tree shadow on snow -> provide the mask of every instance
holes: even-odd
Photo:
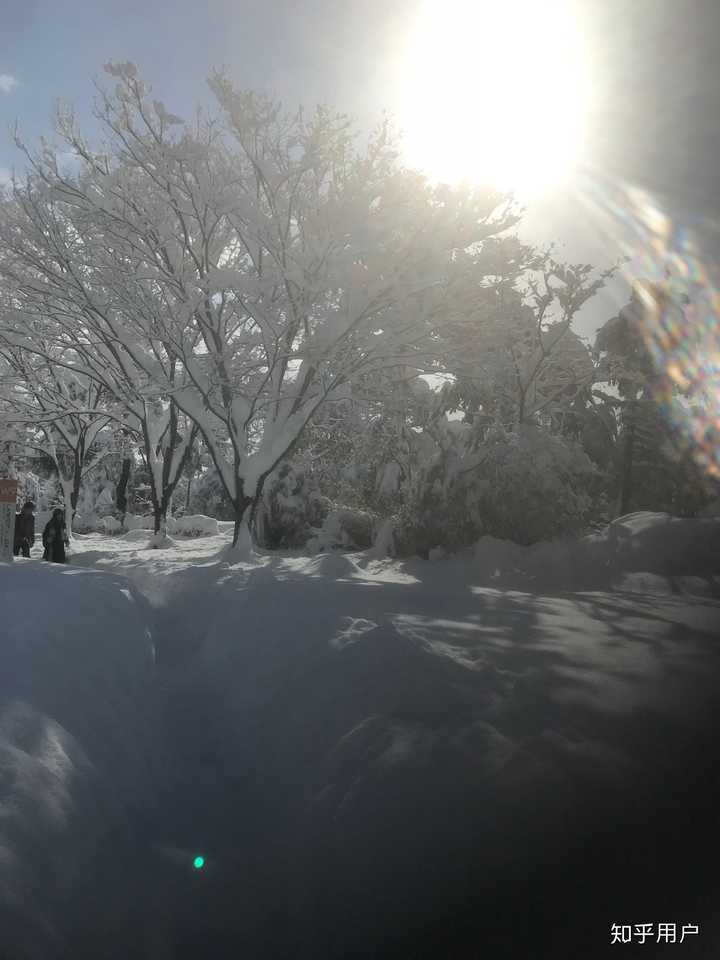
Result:
[[[705,922],[703,948],[718,941],[708,902],[718,838],[715,811],[720,794],[712,744],[718,712],[717,606],[592,594],[547,597],[495,590],[437,576],[437,566],[408,565],[394,581],[385,566],[362,570],[352,557],[330,556],[299,567],[277,557],[239,583],[231,579],[216,588],[203,608],[202,642],[173,670],[166,708],[167,751],[165,829],[169,842],[207,850],[215,872],[187,887],[188,909],[176,910],[178,957],[205,944],[205,956],[230,956],[242,945],[257,956],[576,956],[605,956],[611,922]]]

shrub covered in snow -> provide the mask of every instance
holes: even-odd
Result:
[[[373,543],[374,533],[377,527],[378,518],[366,511],[345,507],[339,507],[330,511],[326,517],[320,530],[308,543],[308,547],[313,551],[318,551],[339,549],[352,550],[364,550],[370,548]]]
[[[497,426],[479,435],[469,424],[449,423],[436,433],[434,444],[417,466],[409,494],[401,509],[398,524],[399,550],[404,553],[418,552],[426,556],[434,546],[455,549],[471,543],[483,534],[524,544],[551,539],[580,529],[597,515],[602,503],[596,493],[597,470],[578,444],[532,426],[523,426],[511,432]]]
[[[267,479],[258,507],[256,517],[256,528],[258,540],[261,545],[270,549],[296,549],[304,546],[322,524],[330,511],[330,500],[322,495],[312,474],[303,464],[284,463]]]
[[[597,477],[596,469],[578,444],[532,427],[526,427],[514,432],[495,431],[487,440],[478,471],[477,485],[470,488],[470,499],[475,499],[482,532],[524,543],[546,540],[581,529],[594,517],[598,507],[594,495]]]

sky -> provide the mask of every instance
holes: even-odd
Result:
[[[94,77],[101,77],[104,62],[132,60],[171,112],[188,115],[193,105],[210,99],[204,79],[214,66],[225,66],[237,84],[276,94],[288,105],[324,102],[354,116],[367,127],[387,109],[403,126],[399,89],[422,0],[234,0],[123,0],[63,0],[0,0],[0,179],[20,162],[10,134],[16,119],[28,141],[52,132],[53,106],[59,97],[74,104],[82,121],[89,123]],[[661,270],[658,255],[647,251],[647,221],[662,221],[667,247],[693,232],[694,256],[713,266],[720,249],[720,0],[524,0],[526,10],[553,12],[561,2],[582,27],[582,59],[589,72],[592,94],[578,105],[571,82],[545,97],[539,84],[546,69],[541,62],[529,80],[516,123],[534,122],[539,133],[527,141],[528,162],[542,155],[579,110],[583,111],[585,135],[576,170],[569,178],[526,200],[525,236],[537,243],[558,242],[562,257],[605,266],[624,253],[636,259],[635,270]],[[475,0],[483,8],[472,29],[491,38],[498,76],[466,93],[462,108],[472,124],[515,73],[523,9],[499,40],[484,29],[486,19],[515,0]],[[444,81],[453,65],[453,44],[463,38],[463,22],[452,23],[450,33],[438,34],[437,49],[429,48],[422,72],[423,89]],[[577,329],[588,336],[624,302],[628,288],[620,280],[583,312]],[[542,57],[554,58],[552,35],[542,44]],[[507,49],[507,63],[497,57],[498,44]],[[474,58],[465,36],[463,57]]]

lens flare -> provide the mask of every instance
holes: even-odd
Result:
[[[579,196],[606,238],[625,258],[624,273],[641,307],[634,316],[658,374],[652,390],[669,420],[680,444],[709,476],[720,480],[720,271],[702,253],[703,241],[699,231],[673,218],[650,192],[631,185],[616,182],[593,171],[584,177]]]

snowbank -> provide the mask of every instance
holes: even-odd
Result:
[[[140,955],[130,946],[128,925],[136,925],[134,940],[145,924],[135,888],[143,883],[134,864],[139,840],[133,831],[148,803],[146,789],[154,653],[146,615],[146,604],[127,582],[116,576],[28,561],[0,565],[0,609],[2,613],[2,640],[0,644],[0,925],[3,956],[37,958]]]
[[[140,516],[130,514],[126,514],[124,524],[126,531],[139,530],[153,530],[154,526],[154,519],[152,515]]]
[[[152,528],[141,527],[128,529],[125,533],[120,535],[118,539],[119,539],[129,542],[148,542],[153,535],[152,532]]]
[[[138,731],[141,720],[134,715],[152,677],[154,655],[146,602],[125,579],[91,570],[81,570],[33,561],[0,565],[0,608],[3,612],[3,641],[0,647],[0,690],[4,696],[28,700],[62,724],[88,748],[95,763],[105,751],[115,765],[118,756],[111,744],[119,726]]]
[[[167,533],[174,536],[201,537],[199,536],[218,536],[219,530],[217,519],[201,515],[190,515],[177,518],[168,518],[167,523]]]
[[[200,515],[192,515],[179,518],[167,517],[166,531],[169,536],[199,537],[219,535],[219,525],[216,519]],[[120,535],[128,541],[147,539],[152,533],[154,525],[152,517],[145,517],[127,516],[125,524],[125,533]],[[119,522],[110,516],[101,521],[104,532],[109,535],[115,535],[120,534],[121,526]],[[172,541],[166,538],[161,545],[167,546],[171,545]],[[151,537],[154,544],[155,539]]]
[[[536,590],[572,590],[617,589],[645,592],[650,584],[649,592],[680,593],[720,596],[720,518],[680,519],[665,514],[640,512],[616,520],[598,532],[582,538],[538,543],[528,547],[488,537],[482,538],[474,547],[474,564],[483,581],[494,586],[511,586]]]
[[[161,530],[151,535],[148,541],[148,547],[155,549],[166,549],[174,546],[174,541],[168,536],[166,531]]]

